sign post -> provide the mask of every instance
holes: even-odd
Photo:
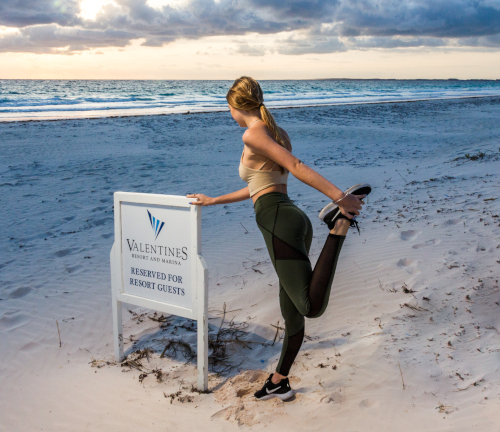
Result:
[[[188,204],[193,199],[182,196],[119,192],[114,192],[114,201],[115,241],[110,253],[111,272],[114,349],[116,362],[124,358],[122,320],[122,303],[127,303],[195,320],[197,321],[197,344],[198,390],[208,390],[208,321],[207,317],[208,293],[207,285],[208,269],[205,261],[201,255],[201,211],[199,206]]]

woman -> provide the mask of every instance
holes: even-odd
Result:
[[[360,201],[372,190],[368,184],[360,184],[349,188],[345,193],[293,155],[290,139],[285,131],[278,126],[264,104],[263,93],[258,82],[249,77],[241,77],[235,81],[226,96],[233,119],[242,127],[248,127],[243,136],[244,147],[240,161],[239,174],[249,185],[238,191],[214,198],[199,193],[186,196],[198,199],[190,204],[203,206],[236,202],[252,198],[258,226],[262,233],[274,267],[279,277],[279,298],[281,311],[285,321],[285,334],[280,358],[275,373],[271,373],[260,390],[253,395],[260,400],[278,397],[284,401],[294,394],[287,376],[304,338],[304,317],[317,318],[323,314],[327,306],[338,257],[349,227],[357,223],[354,219],[364,203]],[[326,195],[333,201],[322,210],[319,216],[331,229],[313,272],[308,256],[313,234],[312,224],[306,214],[291,202],[287,194],[287,180],[288,172]]]

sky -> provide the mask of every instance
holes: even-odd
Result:
[[[53,79],[233,79],[243,74],[259,79],[359,78],[500,79],[500,0],[120,0],[0,0],[0,78]]]

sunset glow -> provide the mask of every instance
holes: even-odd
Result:
[[[20,9],[17,3],[12,0],[0,5],[0,78],[189,79],[229,79],[241,73],[276,79],[338,77],[355,78],[469,78],[499,79],[500,62],[499,58],[500,38],[494,23],[500,20],[500,4],[493,2],[461,1],[470,5],[459,14],[450,2],[423,2],[417,7],[407,2],[381,2],[375,10],[368,4],[355,10],[346,0],[335,3],[319,0],[313,9],[299,2],[263,3],[259,0],[247,0],[248,4],[209,0],[194,2],[190,0],[44,0],[34,3],[33,10]]]

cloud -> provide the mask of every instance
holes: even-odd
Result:
[[[406,36],[400,37],[380,37],[376,36],[374,37],[350,37],[345,39],[345,44],[351,49],[391,48],[438,47],[448,46],[451,44],[451,40],[445,40],[441,38],[425,37],[410,37]]]
[[[341,4],[341,0],[249,0],[249,3],[254,10],[261,10],[278,20],[313,22],[320,21],[326,17],[331,17]]]
[[[62,26],[74,26],[80,24],[81,20],[77,16],[80,10],[79,1],[75,0],[0,0],[0,25],[19,28],[24,27],[41,24],[58,24]]]
[[[251,56],[263,56],[267,53],[266,52],[265,48],[261,46],[251,46],[247,43],[242,43],[238,46],[237,53],[246,55]]]
[[[173,7],[168,5],[153,8],[144,0],[117,0],[102,7],[93,21],[79,18],[79,4],[77,0],[0,0],[0,25],[19,28],[17,32],[4,33],[0,38],[0,52],[68,53],[103,47],[125,47],[134,40],[143,39],[142,46],[159,47],[181,39],[197,39],[208,36],[289,33],[288,37],[278,39],[277,45],[267,50],[289,55],[316,53],[330,53],[354,49],[459,46],[499,48],[500,20],[500,0],[241,0],[187,0]],[[254,47],[250,41],[236,47],[237,52],[247,55],[263,55],[266,51],[261,47]]]
[[[287,55],[315,54],[339,52],[347,51],[346,45],[336,37],[319,37],[310,35],[307,37],[291,37],[281,40],[277,49],[276,50],[277,53]]]
[[[104,31],[62,27],[52,24],[53,25],[35,26],[20,29],[18,32],[0,37],[0,52],[12,52],[14,47],[17,52],[30,52],[42,54],[67,54],[99,47],[107,47],[112,46],[119,47],[123,47],[128,45],[132,35],[126,32],[109,29]]]
[[[500,47],[500,34],[496,34],[496,35],[477,37],[466,38],[457,40],[457,45],[466,46],[492,48]]]
[[[469,0],[422,0],[418,2],[411,1],[375,0],[351,0],[344,1],[336,16],[337,21],[343,23],[339,28],[340,36],[416,36],[439,37],[461,37],[490,35],[500,33],[500,2]]]

